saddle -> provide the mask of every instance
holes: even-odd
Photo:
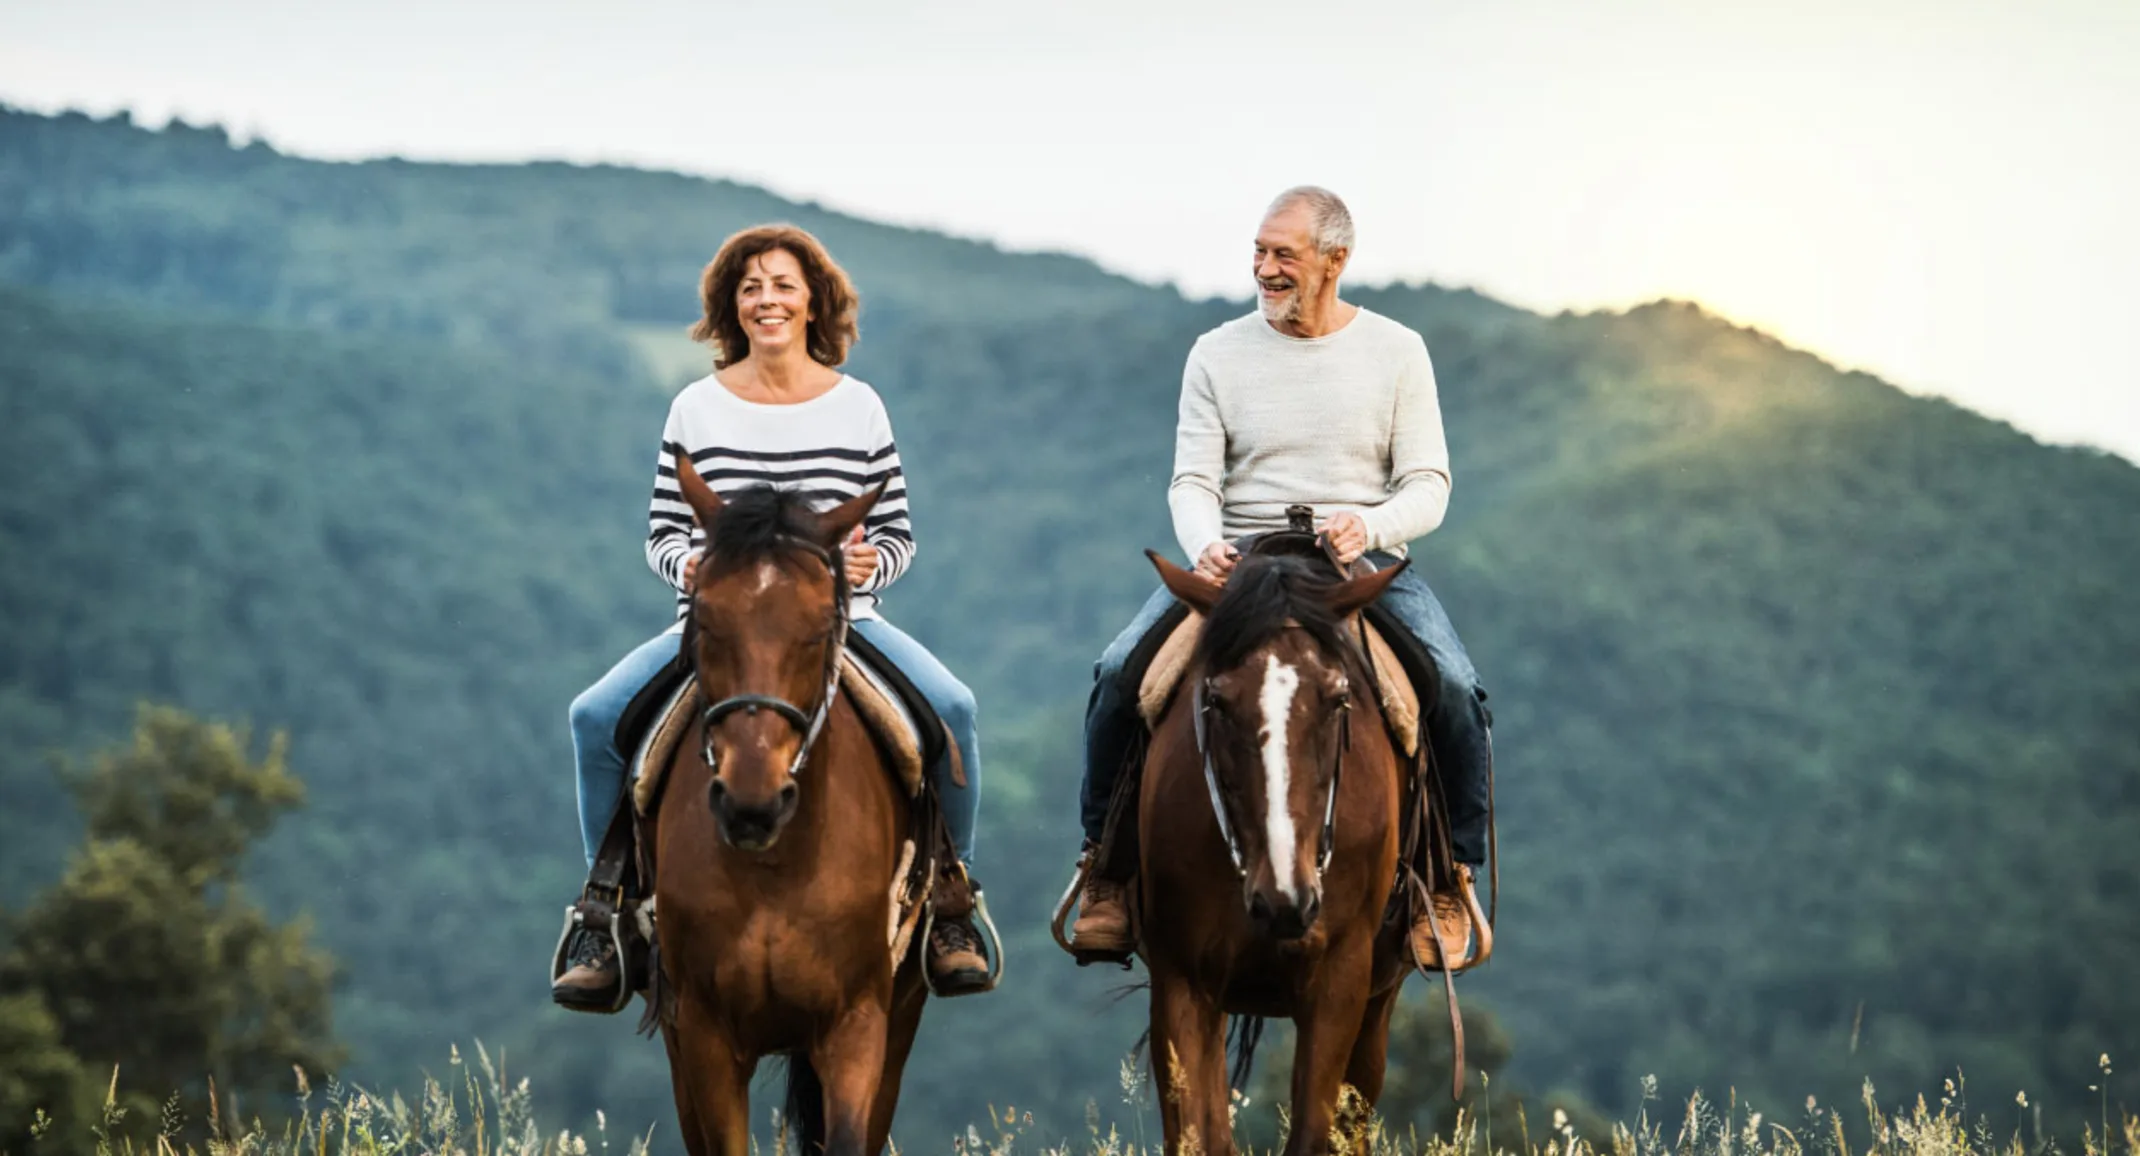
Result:
[[[1423,725],[1437,704],[1440,678],[1430,651],[1392,614],[1378,603],[1363,610],[1359,642],[1393,741],[1405,757],[1418,759],[1425,736]],[[1201,632],[1202,615],[1177,602],[1134,648],[1122,674],[1124,686],[1136,686],[1139,713],[1148,730],[1156,725],[1185,673]],[[1326,561],[1332,581],[1375,571],[1365,556],[1348,566],[1340,564],[1321,536],[1312,530],[1308,507],[1289,507],[1290,528],[1248,536],[1236,543],[1244,556],[1290,555]]]
[[[949,756],[952,780],[964,786],[965,778],[956,743],[950,740],[948,728],[914,686],[873,647],[853,633],[841,660],[839,692],[848,698],[883,753],[906,795],[914,799],[924,790],[926,769],[937,758]],[[642,712],[644,731],[634,747],[623,747],[624,733],[620,724],[620,749],[636,750],[628,771],[634,809],[642,817],[651,814],[676,747],[703,705],[695,679],[687,672],[681,681],[667,687],[658,707]]]
[[[1361,640],[1387,727],[1399,750],[1408,757],[1417,757],[1421,735],[1421,707],[1417,687],[1388,637],[1387,629],[1370,619],[1362,623]],[[1186,671],[1202,627],[1202,616],[1191,610],[1164,638],[1139,679],[1138,708],[1147,729],[1155,727]],[[1397,631],[1400,639],[1414,641],[1400,626]]]

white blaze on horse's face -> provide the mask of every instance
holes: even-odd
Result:
[[[779,566],[773,561],[769,559],[760,563],[754,575],[754,585],[750,592],[753,597],[765,596],[782,582],[783,576]]]
[[[1289,723],[1301,681],[1295,667],[1268,654],[1259,699],[1263,721],[1260,750],[1264,775],[1267,851],[1276,883],[1285,896],[1297,906],[1304,900],[1297,890],[1297,833],[1290,810]]]

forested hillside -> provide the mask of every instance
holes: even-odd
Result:
[[[1075,726],[1094,655],[1151,586],[1139,547],[1172,548],[1163,499],[1180,360],[1196,333],[1245,308],[1131,283],[1069,257],[1027,255],[847,218],[737,185],[612,168],[313,163],[204,131],[0,112],[0,713],[0,883],[17,895],[54,876],[70,836],[44,757],[123,734],[139,697],[286,729],[311,800],[266,849],[256,889],[283,909],[306,908],[343,966],[335,1013],[361,1075],[391,1082],[473,1036],[506,1048],[552,1108],[639,1122],[667,1114],[658,1045],[547,1006],[542,968],[579,868],[563,707],[619,651],[663,624],[669,599],[638,557],[646,488],[665,399],[686,379],[697,270],[734,227],[779,217],[820,232],[866,296],[854,371],[884,393],[908,464],[920,557],[887,608],[980,689],[988,765],[981,872],[1016,953],[1005,991],[932,1009],[901,1134],[934,1136],[1008,1102],[1037,1110],[1056,1133],[1081,1130],[1085,1101],[1114,1104],[1116,1062],[1139,1031],[1141,999],[1110,1003],[1121,976],[1078,971],[1047,942],[1043,919],[1074,853]],[[1521,1078],[1626,1108],[1644,1073],[1776,1106],[1850,1099],[1860,1078],[1915,1089],[1963,1067],[1973,1087],[2081,1111],[2098,1053],[2140,1049],[2140,747],[2140,614],[2126,588],[2140,569],[2140,469],[2110,456],[2042,446],[2000,424],[1832,367],[1682,304],[1546,319],[1461,291],[1399,286],[1355,295],[1428,336],[1458,476],[1449,525],[1416,548],[1482,668],[1498,719],[1505,894],[1497,961],[1467,984],[1514,1036]]]

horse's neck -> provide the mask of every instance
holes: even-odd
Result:
[[[803,821],[802,804],[818,803],[810,809],[810,820],[838,837],[841,822],[852,814],[852,806],[868,805],[881,793],[899,810],[896,792],[889,789],[895,779],[866,723],[844,694],[835,701],[826,721],[824,732],[801,773],[803,794],[794,821]]]
[[[799,843],[808,846],[813,870],[826,863],[839,863],[860,871],[875,863],[873,832],[889,830],[892,844],[883,855],[896,858],[899,843],[909,836],[909,810],[895,786],[894,774],[859,714],[844,696],[836,700],[820,737],[800,774],[800,797],[783,839],[799,836]]]

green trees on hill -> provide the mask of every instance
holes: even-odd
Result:
[[[144,707],[130,745],[103,751],[67,775],[84,817],[88,836],[55,886],[6,920],[0,949],[0,1124],[0,1150],[23,1151],[40,1109],[52,1121],[40,1151],[87,1152],[106,1092],[113,1094],[129,1131],[145,1141],[163,1124],[162,1105],[177,1092],[179,1109],[198,1122],[209,1115],[206,1096],[212,1086],[224,1112],[258,1111],[250,1096],[287,1088],[293,1065],[315,1074],[333,1069],[344,1057],[330,1030],[331,961],[311,943],[307,922],[278,923],[249,899],[241,879],[247,853],[281,814],[301,805],[305,789],[284,761],[285,741],[278,736],[256,761],[246,733],[165,708]]]

